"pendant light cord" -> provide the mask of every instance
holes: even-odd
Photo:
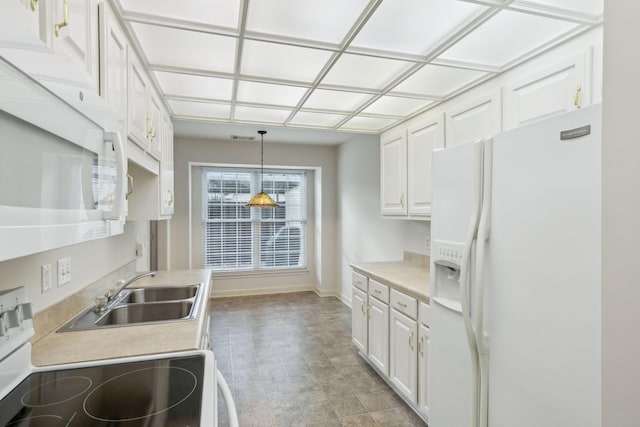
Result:
[[[264,136],[267,132],[263,130],[258,131],[258,132],[261,136],[261,175],[260,179],[261,183],[261,193],[263,193],[263,181],[264,161]]]

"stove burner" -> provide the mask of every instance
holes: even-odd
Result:
[[[52,415],[38,415],[40,416],[35,416],[17,419],[6,424],[6,427],[15,426],[23,426],[27,425],[31,427],[46,427],[65,426],[65,422],[60,416]]]
[[[32,388],[24,394],[21,400],[22,404],[28,407],[44,407],[59,404],[70,400],[85,393],[91,387],[92,383],[91,379],[83,376],[72,376],[59,378],[46,382],[40,384]]]
[[[197,378],[193,373],[185,369],[172,366],[159,366],[141,369],[121,374],[106,381],[91,391],[84,400],[84,411],[89,417],[106,422],[135,420],[153,416],[169,410],[186,400],[196,390]]]

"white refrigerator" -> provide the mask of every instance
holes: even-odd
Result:
[[[601,106],[595,105],[503,133],[489,139],[437,150],[433,155],[432,174],[431,269],[430,370],[429,391],[430,427],[601,427],[601,333],[600,329],[601,179]]]

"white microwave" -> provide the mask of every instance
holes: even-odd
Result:
[[[126,157],[116,118],[109,120],[109,109],[103,109],[101,119],[97,120],[44,86],[4,58],[0,52],[0,261],[122,233],[124,221],[123,212],[126,188]],[[113,129],[105,129],[105,123],[114,123]]]

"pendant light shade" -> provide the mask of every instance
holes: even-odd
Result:
[[[250,201],[245,205],[246,207],[261,208],[275,208],[279,206],[270,196],[263,191],[263,187],[264,153],[264,135],[268,132],[263,130],[259,130],[258,132],[261,136],[261,168],[260,179],[261,191],[252,197]]]

